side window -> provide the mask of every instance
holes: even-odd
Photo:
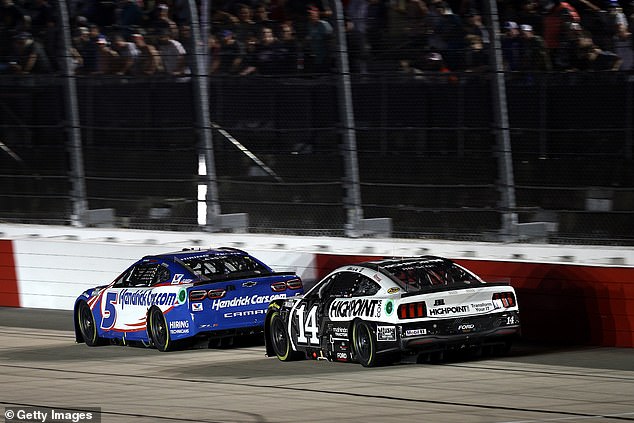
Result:
[[[357,280],[361,275],[351,272],[340,272],[333,276],[330,282],[320,290],[320,294],[321,298],[331,297],[348,297],[352,296],[356,288]]]
[[[169,282],[171,279],[171,273],[169,269],[168,269],[166,265],[160,265],[157,270],[156,273],[154,280],[152,284],[153,285],[160,283]]]
[[[357,275],[359,276],[353,292],[352,291],[352,296],[370,296],[376,294],[380,289],[380,285],[367,277],[362,275]]]
[[[150,286],[156,283],[163,282],[169,280],[170,274],[168,269],[156,263],[143,263],[135,266],[119,278],[114,286],[117,287],[145,287]]]

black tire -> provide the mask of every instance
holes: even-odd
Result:
[[[374,367],[382,364],[377,359],[377,346],[373,331],[369,324],[363,321],[359,320],[353,324],[352,343],[356,359],[363,367]]]
[[[173,346],[170,336],[168,326],[165,318],[161,310],[157,308],[152,308],[149,313],[148,320],[150,336],[153,344],[159,351],[163,352],[170,351]]]
[[[269,331],[270,341],[277,358],[281,361],[293,361],[299,359],[300,355],[295,351],[293,351],[291,344],[290,337],[286,329],[286,325],[283,319],[279,314],[278,311],[273,312],[269,321]]]
[[[76,308],[77,321],[80,332],[85,344],[92,347],[104,344],[104,340],[98,336],[94,316],[91,309],[85,301],[81,301]]]

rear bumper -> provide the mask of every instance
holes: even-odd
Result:
[[[501,344],[511,341],[519,337],[521,333],[520,325],[495,328],[488,331],[449,335],[430,335],[400,339],[400,348],[405,351],[417,351],[449,349],[459,347],[472,347]]]

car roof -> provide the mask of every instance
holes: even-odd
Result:
[[[180,251],[147,256],[144,258],[158,258],[170,260],[176,259],[183,260],[194,258],[212,257],[231,256],[239,256],[250,255],[246,252],[239,249],[227,247],[220,247],[216,248],[210,248],[206,249],[196,248],[185,248]]]
[[[387,268],[393,266],[400,266],[409,264],[421,266],[432,264],[441,264],[448,265],[453,263],[453,261],[444,257],[429,255],[423,255],[425,256],[407,257],[392,257],[359,263],[358,266],[362,266],[379,271],[380,268]]]

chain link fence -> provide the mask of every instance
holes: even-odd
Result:
[[[377,47],[368,59],[351,45],[351,86],[360,194],[364,219],[390,218],[394,237],[500,241],[503,213],[514,212],[527,230],[516,236],[551,242],[613,244],[634,244],[634,171],[632,156],[634,83],[629,72],[504,72],[509,128],[495,127],[496,99],[492,93],[494,71],[403,71],[403,60],[417,51],[408,25],[407,33],[391,29],[383,36],[372,34]],[[218,199],[222,214],[247,213],[249,232],[321,235],[345,235],[350,199],[345,131],[349,130],[342,118],[341,71],[310,74],[298,71],[287,74],[210,74],[208,98]],[[76,87],[87,202],[89,210],[109,210],[108,218],[92,224],[149,229],[202,230],[200,189],[206,183],[202,171],[201,123],[196,119],[198,103],[194,75],[76,75],[72,75]],[[68,81],[58,72],[35,75],[0,75],[0,219],[6,222],[72,224],[74,202],[69,118],[66,112],[64,85]],[[499,175],[501,150],[496,135],[507,130],[511,139],[515,208],[509,211],[499,195],[506,183]]]

